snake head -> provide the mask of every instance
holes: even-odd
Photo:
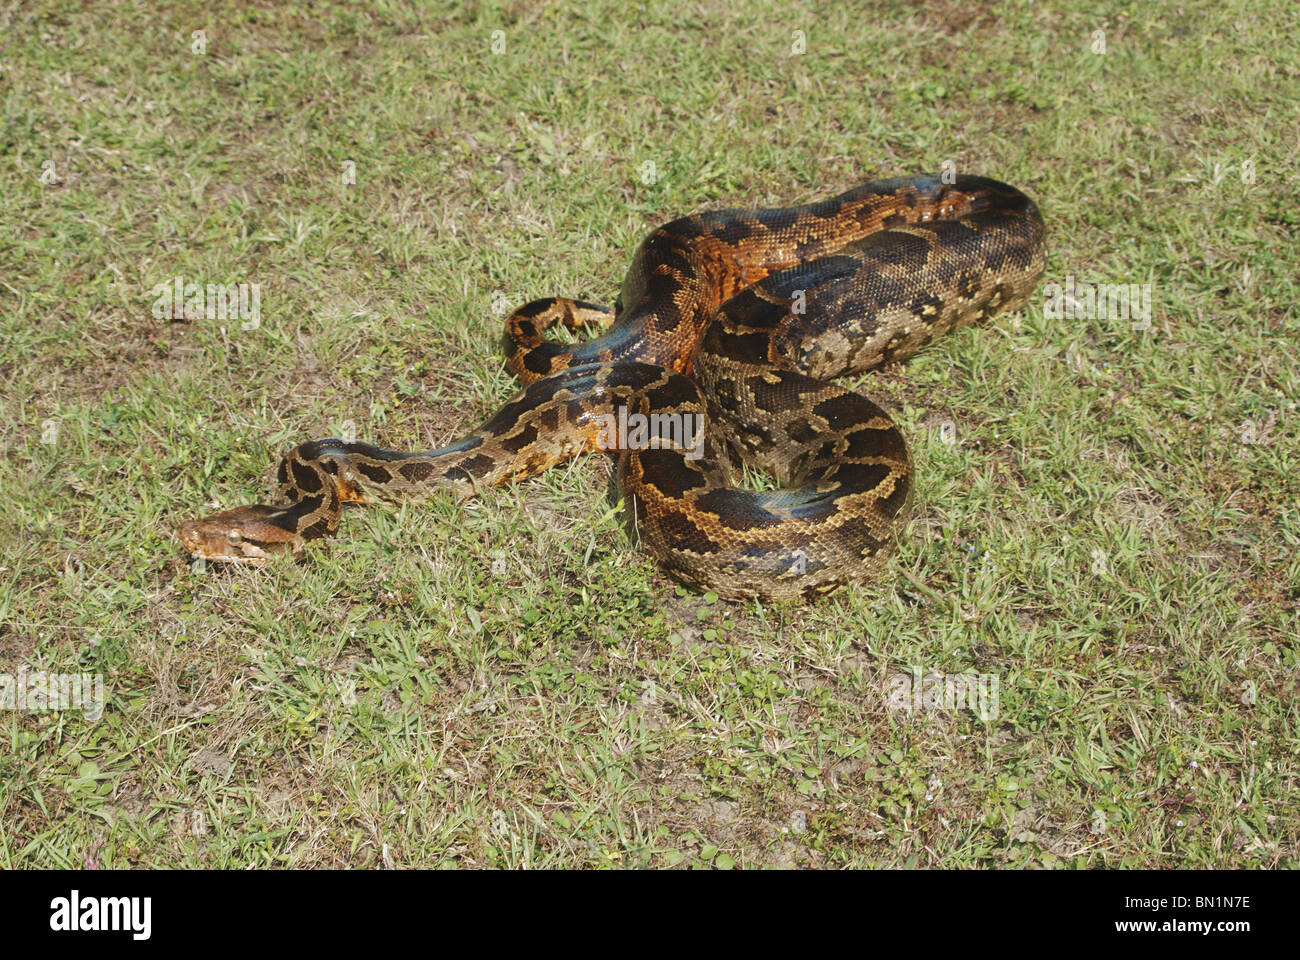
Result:
[[[277,515],[283,513],[283,509],[260,505],[234,508],[184,523],[177,531],[177,537],[192,555],[210,561],[238,563],[262,563],[280,555],[301,553],[304,543],[303,538],[275,522]]]

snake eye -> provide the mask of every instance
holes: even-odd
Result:
[[[233,544],[239,544],[242,540],[242,534],[237,530],[231,529],[226,536],[228,541]]]

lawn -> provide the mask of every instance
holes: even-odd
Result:
[[[39,673],[101,677],[104,709],[0,710],[0,867],[1292,867],[1299,866],[1300,398],[1299,312],[1300,7],[1282,2],[820,4],[630,3],[86,3],[21,1],[0,10],[0,679]],[[597,454],[477,500],[349,512],[335,540],[259,570],[193,565],[171,536],[178,523],[215,508],[268,500],[277,456],[298,441],[343,432],[401,450],[441,446],[479,424],[516,390],[498,343],[505,311],[548,294],[612,303],[635,244],[653,226],[696,209],[806,203],[871,179],[947,169],[1005,179],[1037,199],[1049,227],[1048,283],[1150,285],[1149,320],[1057,308],[1048,296],[852,383],[899,419],[918,472],[913,519],[883,578],[809,605],[731,604],[669,582],[622,523],[607,457]],[[258,285],[258,320],[157,316],[160,289],[181,282]],[[925,698],[932,677],[977,679],[994,699],[983,712]]]

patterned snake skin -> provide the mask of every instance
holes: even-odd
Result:
[[[707,212],[673,221],[649,234],[632,261],[615,310],[561,298],[535,301],[508,318],[509,364],[526,388],[470,436],[438,450],[408,454],[332,438],[306,443],[287,453],[277,474],[287,506],[245,506],[183,524],[178,537],[193,554],[212,560],[254,562],[302,550],[305,542],[334,532],[344,503],[427,497],[439,489],[471,496],[480,485],[501,485],[532,476],[590,449],[617,450],[626,504],[647,547],[669,573],[730,599],[812,597],[869,576],[879,567],[905,517],[913,477],[904,438],[886,413],[866,398],[828,381],[904,358],[948,331],[1025,305],[1044,269],[1044,225],[1033,202],[1010,186],[985,178],[921,176],[868,183],[830,200],[782,210]],[[736,458],[772,473],[781,490],[758,492],[735,487],[731,467]],[[544,332],[558,321],[571,329],[604,332],[574,346],[547,341]]]

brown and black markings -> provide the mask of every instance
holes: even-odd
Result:
[[[618,477],[644,544],[672,575],[728,597],[815,597],[877,571],[904,520],[913,481],[905,440],[888,415],[871,401],[830,381],[902,359],[952,330],[1025,305],[1044,269],[1044,226],[1033,202],[1010,186],[986,178],[920,176],[870,182],[824,202],[777,210],[708,212],[681,218],[652,231],[634,255],[615,309],[560,297],[533,301],[506,319],[507,363],[525,387],[476,432],[439,450],[410,454],[332,438],[300,445],[286,455],[278,472],[284,506],[244,506],[184,524],[178,534],[191,553],[215,560],[254,562],[303,549],[305,543],[335,531],[343,504],[427,496],[441,489],[468,497],[482,486],[512,483],[600,445],[601,418],[618,410],[704,417],[704,457],[669,448],[619,451]],[[730,466],[737,458],[771,472],[783,489],[761,493],[735,487]],[[570,346],[544,338],[554,324],[597,336]]]

